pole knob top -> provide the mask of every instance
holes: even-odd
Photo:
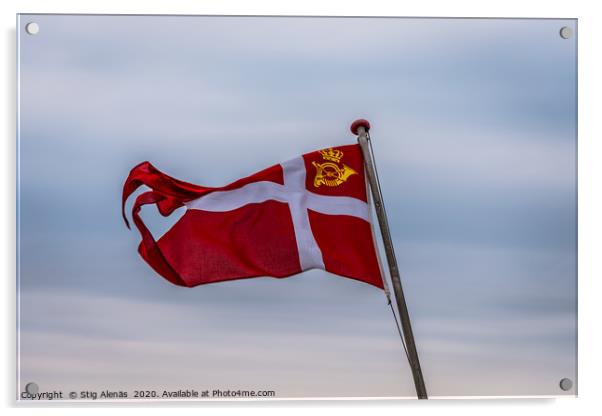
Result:
[[[355,135],[359,135],[358,131],[359,127],[364,127],[364,128],[367,133],[370,129],[370,124],[367,120],[363,119],[357,119],[352,123],[350,128],[351,132]]]

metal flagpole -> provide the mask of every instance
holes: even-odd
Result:
[[[358,136],[358,142],[362,151],[365,163],[367,175],[371,190],[382,237],[387,261],[389,267],[391,280],[396,301],[406,346],[408,360],[412,371],[418,399],[428,399],[425,385],[413,335],[411,324],[401,284],[400,277],[382,195],[369,135],[370,124],[366,119],[355,120],[351,126],[351,131]]]

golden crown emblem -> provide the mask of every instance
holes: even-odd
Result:
[[[338,164],[343,157],[344,153],[340,150],[331,148],[327,148],[329,149],[319,150],[325,162],[321,163],[314,161],[312,163],[316,169],[316,175],[314,179],[314,185],[316,188],[324,185],[331,187],[338,186],[345,182],[350,176],[358,173],[344,163],[341,168]]]
[[[331,148],[327,149],[325,149],[320,151],[324,160],[329,160],[337,163],[341,160],[343,156],[343,152],[339,150]]]

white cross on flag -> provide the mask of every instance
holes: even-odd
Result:
[[[349,145],[312,152],[269,168],[220,188],[210,188],[179,181],[159,171],[147,161],[133,168],[124,185],[122,208],[126,225],[125,201],[142,184],[152,189],[137,197],[132,210],[132,217],[142,236],[139,253],[153,269],[174,284],[190,287],[206,283],[262,276],[287,277],[313,268],[322,269],[337,275],[356,279],[383,288],[382,280],[371,226],[363,158],[359,145]],[[186,206],[186,213],[156,242],[139,215],[141,207],[147,204],[156,204],[161,214],[168,217],[178,207]]]

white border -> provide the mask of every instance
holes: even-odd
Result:
[[[508,17],[579,18],[579,320],[579,399],[455,400],[436,400],[428,403],[409,401],[375,401],[308,402],[293,400],[295,407],[279,402],[256,402],[202,403],[200,407],[212,407],[211,413],[244,409],[251,413],[281,412],[283,407],[292,407],[286,413],[306,413],[309,407],[323,407],[329,414],[334,408],[344,410],[346,414],[364,414],[370,409],[397,415],[404,410],[469,414],[505,414],[518,408],[535,415],[587,413],[597,407],[601,349],[598,320],[602,274],[600,250],[596,237],[602,234],[602,200],[598,178],[602,176],[600,171],[601,137],[599,106],[594,105],[600,95],[600,75],[601,69],[598,39],[602,39],[602,25],[593,1],[545,1],[510,0],[494,2],[468,1],[447,1],[395,2],[378,0],[364,1],[328,1],[312,0],[288,2],[253,0],[221,1],[150,0],[125,2],[121,0],[87,1],[1,1],[0,6],[3,32],[3,78],[5,96],[1,103],[0,124],[5,127],[2,154],[4,158],[2,165],[4,200],[2,207],[2,228],[5,232],[0,251],[0,262],[5,266],[2,328],[4,333],[2,348],[3,376],[0,380],[0,396],[4,407],[14,407],[16,366],[15,361],[15,236],[16,124],[15,13],[107,13],[162,14],[310,15],[383,16]],[[153,403],[155,409],[133,407],[119,404],[131,412],[164,414],[161,403]],[[195,405],[179,401],[177,410],[197,414],[200,409],[186,408]],[[107,412],[96,403],[88,412]],[[78,408],[62,408],[61,413],[80,412]],[[29,409],[28,412],[37,413],[45,409]],[[56,401],[51,407],[63,407]]]

